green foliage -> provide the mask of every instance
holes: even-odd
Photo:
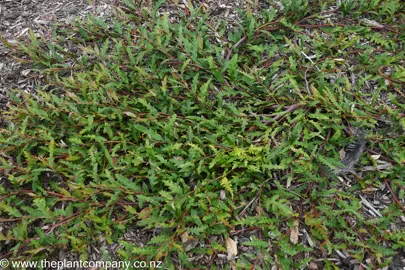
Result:
[[[346,16],[352,11],[356,8],[358,1],[356,0],[344,0],[340,2],[339,10],[341,10],[344,16]]]
[[[239,268],[255,268],[258,261],[284,269],[303,269],[312,261],[305,254],[321,251],[330,255],[341,249],[360,262],[371,260],[376,267],[383,267],[404,244],[404,229],[392,230],[391,226],[403,213],[395,202],[381,212],[381,217],[368,218],[358,195],[389,184],[393,193],[403,197],[405,155],[402,135],[405,128],[403,118],[404,100],[400,93],[405,79],[403,41],[396,24],[382,29],[365,25],[358,15],[368,16],[382,25],[403,18],[400,1],[343,1],[337,13],[352,19],[350,25],[318,25],[317,21],[328,6],[300,1],[282,1],[284,11],[265,10],[255,18],[249,10],[240,25],[228,31],[225,24],[212,25],[201,8],[192,9],[175,23],[171,23],[167,14],[156,12],[163,1],[153,6],[124,1],[112,22],[91,16],[66,28],[56,27],[50,40],[30,32],[30,40],[17,45],[10,45],[17,57],[26,56],[37,72],[44,75],[45,84],[32,93],[10,92],[10,109],[3,113],[8,125],[0,130],[0,170],[8,176],[0,185],[0,219],[14,224],[0,233],[0,252],[14,259],[39,259],[66,248],[86,258],[89,245],[103,241],[122,244],[118,253],[124,260],[162,260],[167,267],[176,262],[186,268],[201,268],[205,266],[188,259],[200,255],[210,258],[226,253],[227,247],[224,241],[229,235],[250,232],[237,246],[247,248],[235,261]],[[350,127],[367,128],[370,132],[368,146],[391,162],[391,170],[363,172],[350,187],[342,184],[335,173],[340,167],[339,152],[353,141],[346,133]],[[291,224],[298,218],[300,228],[305,228],[313,245],[290,240]],[[125,231],[141,229],[147,236],[141,244],[123,239]],[[377,167],[377,162],[365,152],[358,161],[362,165]],[[201,243],[188,250],[184,238],[185,234]],[[387,95],[393,104],[383,104],[378,99],[381,93]],[[334,261],[324,260],[324,269],[335,269]],[[363,90],[371,84],[376,88],[374,94]],[[360,76],[354,79],[350,77],[352,72]]]
[[[285,12],[287,18],[293,21],[299,20],[305,17],[307,14],[309,10],[308,4],[308,0],[282,0],[281,2],[284,8],[284,12]]]

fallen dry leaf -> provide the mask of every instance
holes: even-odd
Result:
[[[310,262],[308,266],[308,269],[313,270],[317,270],[318,268],[317,264],[314,262]]]
[[[391,170],[393,166],[392,165],[391,163],[387,163],[385,164],[377,165],[376,167],[372,166],[367,166],[363,167],[362,171],[371,171],[380,170],[378,171],[387,170]]]
[[[226,201],[226,194],[224,190],[220,190],[220,199],[224,201],[225,199]]]
[[[311,238],[308,233],[304,228],[303,230],[304,234],[308,243],[311,247],[314,247],[314,244]]]
[[[191,236],[189,236],[187,232],[183,232],[181,236],[181,239],[186,251],[189,251],[198,245],[199,240],[198,239]]]
[[[343,149],[342,148],[339,152],[339,159],[342,160],[345,158],[346,154],[345,150]]]
[[[233,259],[238,254],[237,247],[237,242],[236,242],[232,239],[229,236],[226,240],[226,246],[228,254],[227,258],[229,261]]]
[[[294,219],[293,223],[293,227],[290,234],[290,240],[292,244],[297,244],[299,239],[299,234],[298,236],[299,230],[299,221],[298,219]]]
[[[373,20],[370,20],[365,18],[360,21],[364,22],[367,25],[380,28],[384,28],[384,25],[382,25],[377,22]]]

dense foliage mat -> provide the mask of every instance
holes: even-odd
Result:
[[[166,266],[181,265],[187,268],[215,265],[223,253],[231,260],[237,246],[238,256],[232,263],[239,268],[278,266],[283,269],[303,268],[311,262],[320,264],[326,269],[337,269],[336,252],[345,252],[349,259],[373,268],[387,266],[405,244],[405,233],[401,218],[404,214],[403,202],[405,187],[404,109],[405,58],[404,43],[404,6],[398,1],[343,1],[338,9],[331,9],[327,1],[308,4],[304,1],[283,1],[283,11],[271,7],[254,16],[254,4],[241,12],[242,20],[239,26],[230,29],[220,20],[214,25],[202,8],[187,8],[182,19],[171,23],[167,14],[157,13],[162,1],[153,6],[125,1],[112,22],[91,16],[70,26],[56,27],[50,37],[37,37],[31,32],[30,40],[17,45],[7,44],[21,60],[34,66],[37,74],[44,76],[44,84],[33,93],[11,92],[9,110],[3,113],[9,124],[0,131],[0,169],[4,175],[0,188],[0,222],[10,225],[8,230],[0,231],[0,253],[9,258],[39,260],[61,249],[72,250],[87,259],[88,246],[104,240],[123,245],[118,252],[122,260],[163,260]],[[356,143],[356,130],[364,133],[364,143],[350,174],[343,174],[339,153]],[[388,195],[388,203],[373,217],[365,208],[363,199],[370,193]],[[127,242],[122,236],[127,231],[136,229],[153,232],[145,243]],[[198,255],[208,261],[193,259]]]

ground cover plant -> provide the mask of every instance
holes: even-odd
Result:
[[[124,0],[117,10],[114,19],[108,21],[90,16],[71,25],[56,26],[49,37],[38,37],[32,32],[29,40],[16,44],[3,43],[14,51],[13,55],[35,68],[36,73],[45,76],[44,84],[34,92],[10,91],[9,109],[2,113],[8,125],[0,130],[0,169],[5,177],[0,186],[0,221],[6,229],[0,231],[0,254],[11,259],[37,260],[52,256],[62,249],[73,250],[84,260],[89,258],[88,247],[99,242],[116,243],[121,247],[116,254],[121,260],[161,260],[167,268],[205,268],[270,269],[272,265],[280,269],[344,269],[359,265],[371,269],[397,264],[404,255],[405,240],[404,221],[405,162],[404,133],[405,128],[404,7],[399,1],[343,1],[336,7],[334,1],[283,1],[279,4],[269,1],[267,9],[259,9],[257,2],[247,3],[246,10],[240,10],[240,25],[230,28],[222,21],[212,22],[202,6],[193,5],[190,0],[182,15],[174,19],[158,11],[166,4]],[[141,230],[149,234],[145,242],[127,241],[122,235],[133,230]],[[111,255],[106,252],[103,259],[111,259]]]

